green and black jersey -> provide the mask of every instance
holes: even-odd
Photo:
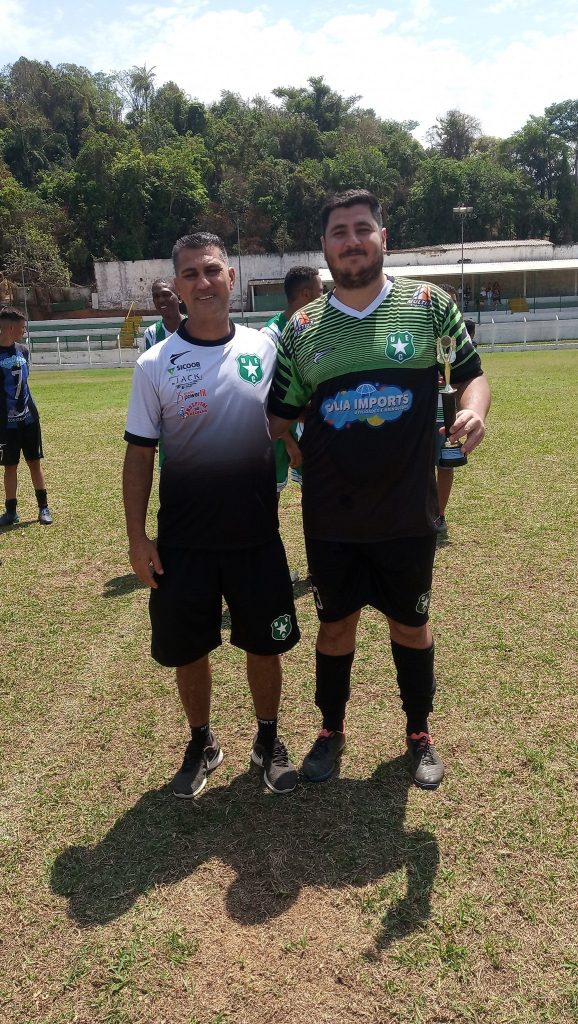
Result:
[[[452,383],[460,383],[482,374],[480,360],[472,345],[457,307],[441,288],[401,278],[387,279],[381,292],[368,308],[360,312],[343,305],[330,293],[295,313],[278,343],[278,363],[268,404],[271,413],[293,420],[309,402],[301,443],[303,458],[303,514],[305,535],[317,539],[363,542],[433,533],[437,509],[434,465],[438,374],[436,340],[444,334],[456,339],[456,357],[452,367]]]

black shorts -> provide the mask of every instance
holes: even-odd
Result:
[[[436,535],[411,538],[403,538],[371,543],[348,543],[306,539],[306,548],[318,618],[323,622],[335,622],[369,605],[403,625],[420,626],[427,622],[432,582],[433,565],[436,547]]]
[[[15,466],[19,464],[21,451],[27,463],[43,458],[42,442],[40,424],[39,420],[27,425],[21,424],[13,428],[0,431],[0,466]]]
[[[230,642],[248,653],[266,656],[285,653],[301,639],[296,618],[292,586],[283,545],[278,535],[273,541],[258,546],[236,550],[197,550],[159,546],[159,553],[165,574],[156,577],[159,587],[150,591],[149,609],[152,628],[151,652],[154,659],[163,666],[174,667],[185,665],[204,656],[221,644],[222,600],[226,601],[231,622]]]

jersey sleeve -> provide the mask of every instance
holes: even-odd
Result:
[[[456,339],[456,360],[451,366],[451,379],[453,383],[461,383],[479,376],[483,374],[480,357],[471,341],[463,320],[462,315],[456,305],[443,291],[439,289],[432,304],[436,337],[449,336]],[[440,368],[443,374],[443,364],[438,364]]]
[[[154,324],[145,329],[144,336],[144,349],[147,350],[152,347],[156,340],[156,325]]]
[[[278,341],[279,337],[279,331],[274,326],[267,324],[260,328],[260,333],[264,334],[267,337],[276,345]]]
[[[124,438],[128,443],[148,447],[155,447],[161,434],[161,407],[159,394],[150,377],[138,361],[135,366]]]
[[[271,413],[287,420],[295,420],[311,398],[313,390],[302,378],[299,372],[295,355],[295,340],[290,322],[285,329],[280,339],[277,343],[277,365],[268,401],[268,408]]]

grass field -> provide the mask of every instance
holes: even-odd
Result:
[[[486,356],[495,398],[486,442],[457,475],[448,515],[452,543],[437,553],[432,617],[436,637],[439,689],[433,733],[449,770],[444,785],[433,795],[410,786],[403,758],[403,726],[388,646],[379,616],[367,610],[362,619],[348,722],[349,743],[339,778],[317,788],[302,786],[289,798],[270,797],[248,764],[253,724],[240,653],[225,644],[215,657],[214,725],[227,755],[199,802],[184,805],[171,797],[166,784],[179,764],[187,735],[170,674],[149,659],[146,594],[129,571],[120,497],[123,425],[131,373],[123,370],[37,374],[33,390],[42,414],[53,528],[35,523],[34,496],[24,469],[19,482],[21,526],[0,534],[1,578],[0,1021],[12,1024],[326,1024],[567,1024],[578,1019],[576,920],[576,806],[575,799],[576,623],[578,351]],[[296,587],[303,642],[286,657],[282,729],[295,759],[301,760],[317,730],[312,673],[316,621],[311,596],[300,583]],[[291,566],[305,573],[297,487],[283,494],[282,527]]]

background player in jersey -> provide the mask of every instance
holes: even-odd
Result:
[[[334,291],[297,313],[284,331],[278,353],[278,365],[269,402],[272,430],[275,436],[309,404],[301,445],[303,460],[303,515],[307,552],[320,624],[316,655],[316,702],[323,715],[322,730],[302,765],[305,776],[313,782],[330,777],[345,744],[344,723],[360,610],[368,603],[385,614],[403,707],[413,779],[419,787],[436,788],[443,778],[444,767],[432,743],[428,721],[435,691],[433,640],[428,620],[438,509],[434,470],[435,422],[438,387],[436,338],[449,334],[456,340],[456,359],[451,372],[461,402],[451,440],[466,436],[462,450],[470,453],[483,439],[490,394],[478,357],[470,343],[460,313],[441,288],[383,275],[385,237],[378,200],[365,190],[354,190],[333,198],[322,210],[322,246],[335,283]]]
[[[323,295],[323,285],[317,268],[302,265],[289,268],[284,280],[284,289],[288,304],[285,310],[277,314],[266,323],[261,330],[277,344],[288,321],[299,309]],[[290,473],[293,480],[301,486],[301,454],[298,443],[302,430],[302,424],[298,423],[291,426],[274,444],[277,486],[278,495],[286,487]],[[298,581],[298,572],[291,572],[292,583]]]
[[[453,486],[454,476],[453,468],[439,465],[440,454],[445,437],[440,431],[444,424],[443,408],[441,395],[441,391],[445,386],[445,377],[440,367],[438,404],[436,420],[436,455],[435,460],[436,466],[439,515],[436,521],[437,543],[443,546],[449,539],[448,527],[445,514]],[[475,323],[470,319],[465,319],[464,324],[473,347],[477,348],[475,341]],[[445,291],[453,303],[458,304],[458,295],[455,288],[449,284],[444,284],[440,286]]]
[[[250,757],[264,768],[265,783],[277,794],[293,790],[298,776],[276,731],[281,687],[280,655],[299,641],[290,577],[278,529],[274,463],[265,405],[277,355],[272,342],[259,332],[229,321],[229,302],[235,276],[220,238],[201,232],[179,239],[173,251],[177,288],[189,315],[172,336],[141,355],[136,364],[125,436],[127,443],[123,484],[130,558],[135,573],[151,590],[152,655],[162,665],[176,667],[177,686],[192,733],[181,769],[173,779],[173,792],[180,797],[195,797],[204,787],[208,773],[222,762],[222,750],[210,727],[211,673],[208,654],[221,643],[222,600],[224,596],[231,616],[231,642],[246,652],[247,674],[259,726]],[[153,472],[155,446],[162,430],[165,457],[159,479],[158,548],[146,535],[145,522]]]
[[[161,314],[161,319],[147,327],[144,333],[144,347],[147,351],[153,345],[163,340],[177,330],[183,318],[179,305],[179,298],[174,288],[174,284],[162,279],[158,279],[153,282],[151,289],[153,304],[157,312]]]
[[[454,468],[439,466],[439,460],[443,443],[445,439],[440,431],[444,424],[443,409],[441,391],[445,386],[445,377],[441,367],[438,380],[439,388],[438,403],[436,419],[436,456],[435,461],[436,467],[439,513],[436,525],[438,543],[445,544],[449,539],[447,522],[445,515],[454,481]],[[456,289],[451,284],[444,284],[440,286],[456,306],[458,306],[458,295]]]
[[[0,308],[0,465],[4,467],[5,512],[0,518],[0,526],[8,526],[19,522],[17,507],[17,475],[21,452],[28,465],[38,504],[38,521],[44,525],[52,524],[53,518],[48,506],[45,480],[41,462],[43,456],[41,432],[39,415],[28,386],[30,359],[28,349],[21,342],[25,332],[25,317],[20,311],[12,307]]]

